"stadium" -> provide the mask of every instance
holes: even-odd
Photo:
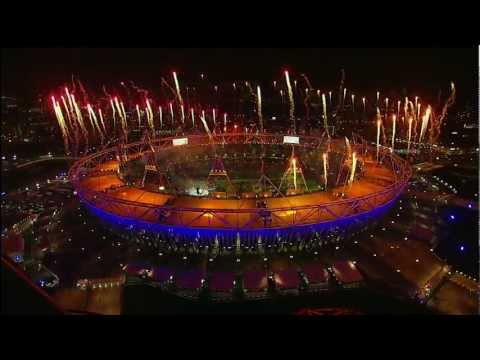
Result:
[[[323,134],[310,136],[260,132],[254,133],[235,128],[229,132],[150,139],[146,132],[141,141],[109,148],[80,159],[70,168],[69,177],[78,195],[89,210],[110,228],[119,233],[136,233],[170,243],[187,244],[195,249],[205,247],[229,249],[242,247],[257,250],[265,246],[278,246],[283,243],[300,243],[307,248],[327,242],[350,237],[373,226],[382,214],[392,205],[408,183],[411,173],[409,164],[386,147],[372,147],[359,136],[353,136],[351,143],[346,139],[335,139]]]

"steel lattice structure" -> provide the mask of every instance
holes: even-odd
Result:
[[[409,163],[383,146],[379,149],[382,166],[390,170],[393,175],[393,181],[389,185],[367,195],[332,201],[298,206],[219,208],[214,205],[206,207],[196,207],[174,206],[172,196],[157,203],[127,200],[105,189],[100,190],[89,188],[85,179],[101,176],[118,176],[120,166],[126,160],[138,159],[145,153],[151,151],[144,142],[136,142],[120,147],[110,148],[83,158],[74,164],[69,171],[69,178],[82,201],[94,212],[109,221],[156,231],[198,234],[203,231],[212,234],[226,233],[235,234],[249,232],[256,234],[276,234],[280,231],[297,231],[302,228],[312,232],[328,227],[337,229],[343,227],[345,223],[356,224],[377,215],[393,203],[406,186],[412,173]],[[227,134],[213,134],[211,139],[205,135],[190,135],[181,138],[188,139],[188,144],[180,147],[197,146],[210,146],[226,144],[247,144],[284,145],[284,134],[225,133]],[[294,146],[315,149],[329,147],[342,140],[330,140],[323,136],[299,136],[299,144]],[[376,149],[368,145],[366,141],[353,141],[352,150],[363,157],[375,156]],[[168,137],[150,141],[156,152],[173,147],[174,141],[180,137]],[[131,188],[127,185],[120,184],[117,188]]]

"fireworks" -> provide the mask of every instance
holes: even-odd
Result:
[[[407,153],[410,154],[411,135],[412,133],[412,124],[413,118],[411,117],[409,117],[408,122],[408,132],[407,149]]]
[[[110,102],[112,110],[113,126],[115,130],[116,124],[116,113],[114,104],[112,99],[110,99]]]
[[[420,133],[419,140],[419,144],[422,140],[424,135],[427,128],[428,123],[431,113],[431,108],[432,107],[428,106],[426,112],[422,118],[421,130]]]
[[[172,126],[174,123],[174,116],[173,105],[171,101],[169,104],[171,118]]]
[[[260,132],[263,133],[263,125],[262,108],[262,104],[261,91],[260,86],[257,86],[257,111],[260,127]],[[226,127],[226,124],[225,125]]]
[[[163,107],[159,106],[159,116],[160,126],[162,129],[163,125],[163,113],[162,108]]]
[[[292,159],[292,163],[294,179],[294,189],[297,190],[297,172],[296,163],[296,159],[294,156]]]
[[[357,161],[356,152],[353,152],[352,155],[352,164],[351,168],[349,181],[349,185],[352,185],[354,178],[356,169],[356,165]]]
[[[327,173],[327,154],[325,153],[323,153],[322,158],[323,158],[323,162],[324,178],[324,182],[325,190],[327,187],[327,178],[328,180]]]
[[[204,126],[205,130],[207,133],[210,139],[212,139],[212,135],[209,128],[205,118],[205,113],[203,109],[200,118]]]
[[[183,105],[183,99],[181,95],[180,88],[176,72],[174,70],[173,75],[173,76],[175,84],[176,91],[178,99],[181,105]]]
[[[141,116],[140,111],[138,103],[136,106],[136,110],[138,119],[138,127],[140,130],[141,124]]]
[[[330,138],[329,132],[328,129],[327,113],[326,102],[325,94],[322,94],[323,113],[324,127],[327,134],[327,137]]]
[[[381,119],[377,120],[377,129],[376,146],[376,156],[377,162],[379,161],[379,157],[380,143],[380,133]]]
[[[155,133],[154,120],[153,112],[148,99],[146,99],[146,109],[147,119],[148,125],[150,129],[153,133]]]
[[[396,124],[396,117],[397,116],[393,115],[392,130],[392,143],[391,150],[393,153],[394,149],[395,140]]]
[[[64,117],[60,107],[58,103],[52,95],[52,102],[55,114],[61,130],[64,141],[64,144],[66,153],[68,153],[68,144],[69,146],[68,139],[68,135]]]
[[[103,114],[102,113],[101,108],[98,109],[99,114],[100,122],[105,133],[107,133],[103,118]]]
[[[80,143],[85,146],[85,155],[91,150],[87,143],[97,144],[104,141],[113,129],[113,137],[123,135],[122,141],[128,141],[127,137],[143,128],[155,136],[155,129],[157,125],[152,107],[157,101],[154,96],[148,96],[149,92],[136,86],[131,82],[131,86],[122,82],[126,95],[122,100],[103,86],[103,93],[107,97],[96,99],[84,90],[77,87],[70,91],[67,87],[62,87],[57,95],[52,98],[53,110],[65,144],[66,152],[70,152],[68,146],[78,150]],[[297,119],[295,115],[295,101],[301,98],[305,106],[304,121],[305,131],[313,130],[310,115],[313,111],[316,117],[321,116],[317,127],[323,127],[328,140],[333,136],[332,129],[344,130],[346,97],[348,92],[353,116],[346,115],[348,121],[363,110],[363,118],[367,118],[366,97],[345,88],[343,71],[341,85],[334,109],[332,102],[332,91],[328,91],[329,107],[327,114],[327,92],[313,88],[307,76],[302,74],[307,86],[295,81],[297,88],[292,89],[294,79],[290,78],[289,71],[284,71],[285,83],[282,87],[280,81],[273,81],[274,101],[269,100],[258,84],[254,90],[249,81],[235,82],[231,83],[235,92],[232,112],[243,124],[234,125],[249,133],[244,122],[250,120],[248,114],[241,113],[243,99],[236,98],[241,95],[253,102],[258,118],[258,132],[264,133],[265,125],[263,115],[268,112],[267,105],[278,102],[280,94],[282,104],[287,102],[283,95],[288,95],[288,108],[282,105],[280,108],[288,112],[288,122],[291,126],[291,133],[297,134]],[[431,145],[439,138],[443,118],[455,99],[455,85],[451,83],[451,94],[444,106],[440,116],[436,115],[437,108],[429,106],[422,109],[419,96],[404,97],[404,113],[400,114],[403,99],[380,97],[380,90],[376,91],[376,120],[377,125],[376,144],[377,161],[381,160],[380,145],[386,147],[391,143],[391,153],[395,151],[396,136],[404,137],[404,130],[408,141],[408,154],[412,144],[426,142],[426,136]],[[217,126],[223,126],[223,132],[227,132],[227,112],[219,106],[230,103],[216,98],[212,98],[212,89],[218,90],[217,85],[209,84],[202,89],[209,89],[211,103],[202,103],[205,99],[205,94],[194,94],[195,88],[187,86],[186,98],[183,100],[177,72],[172,72],[174,87],[170,80],[170,86],[162,77],[162,85],[169,94],[158,101],[167,107],[168,117],[167,124],[163,124],[163,107],[158,105],[158,117],[161,128],[170,132],[179,125],[184,129],[189,116],[192,122],[192,128],[195,128],[195,111],[199,117],[208,135],[215,133]],[[391,139],[387,136],[387,119],[392,116]],[[354,149],[350,148],[349,139],[345,139],[348,152],[348,160],[352,159]],[[361,109],[357,104],[361,98]],[[136,91],[130,92],[132,86]],[[386,109],[381,113],[383,105]],[[400,120],[400,128],[396,122]],[[202,73],[201,78],[207,79]]]
[[[289,99],[290,105],[290,112],[289,110],[290,119],[293,125],[293,132],[296,133],[296,126],[294,112],[294,103],[293,94],[291,86],[290,79],[288,71],[285,71],[285,77],[288,90]]]
[[[351,150],[351,146],[348,138],[346,137],[345,136],[345,140],[347,152],[348,158],[352,157],[351,156],[352,151]]]

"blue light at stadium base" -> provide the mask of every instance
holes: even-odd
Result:
[[[268,242],[273,238],[299,236],[303,234],[311,235],[320,232],[332,229],[342,229],[359,227],[367,222],[378,219],[389,210],[398,198],[398,196],[383,205],[378,207],[373,210],[345,218],[314,224],[301,225],[285,227],[254,229],[216,228],[199,228],[161,224],[132,219],[115,215],[93,206],[85,201],[81,201],[94,215],[111,225],[124,227],[123,231],[129,230],[133,232],[139,232],[143,230],[150,233],[163,234],[173,234],[185,237],[192,243],[203,237],[211,240],[216,237],[235,238],[239,233],[242,244],[246,238],[253,242],[261,235],[263,241]]]

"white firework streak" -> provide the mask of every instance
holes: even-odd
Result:
[[[289,113],[290,119],[293,124],[294,129],[294,133],[296,133],[296,126],[294,112],[294,107],[295,107],[292,89],[290,81],[290,79],[288,71],[285,71],[285,75],[288,92],[290,105]]]
[[[260,132],[263,133],[263,125],[262,108],[262,104],[261,91],[260,86],[257,86],[257,113],[259,120],[260,128]],[[225,127],[226,125],[226,116],[225,118]]]

